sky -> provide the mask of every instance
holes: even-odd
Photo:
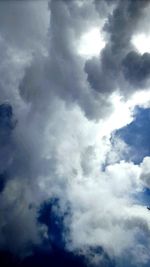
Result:
[[[147,208],[150,204],[150,32],[149,26],[150,0],[59,0],[8,0],[0,2],[0,144],[0,260],[2,266],[41,267],[146,267],[150,266],[150,212]]]

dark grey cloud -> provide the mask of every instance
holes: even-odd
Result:
[[[125,53],[130,46],[130,40],[131,36],[135,30],[138,21],[143,14],[144,12],[144,8],[146,8],[149,3],[149,1],[147,0],[143,0],[145,1],[137,0],[133,1],[127,0],[129,1],[119,1],[117,6],[114,10],[113,13],[108,20],[108,24],[107,22],[104,29],[109,33],[110,37],[110,41],[112,49],[112,51],[119,54],[123,54],[124,51]]]
[[[87,116],[92,117],[96,117],[99,112],[98,105],[99,96],[95,93],[91,93],[90,87],[88,85],[86,81],[86,76],[84,72],[82,59],[77,55],[76,40],[83,29],[87,28],[87,25],[90,20],[89,14],[89,10],[91,10],[91,17],[96,16],[96,12],[94,12],[94,5],[90,0],[88,5],[85,4],[85,11],[81,9],[77,6],[75,1],[70,2],[68,1],[51,1],[50,7],[51,13],[51,29],[50,34],[51,38],[50,49],[50,58],[47,64],[47,78],[57,95],[58,95],[66,101],[71,102],[77,102],[81,107]]]
[[[150,55],[149,53],[145,53],[142,55],[141,55],[134,51],[133,51],[129,53],[123,61],[122,64],[123,68],[123,72],[126,79],[132,84],[137,87],[143,88],[142,87],[146,86],[146,82],[147,80],[150,76]]]
[[[1,149],[0,150],[0,159],[1,163],[0,165],[1,179],[4,179],[5,175],[4,174],[7,170],[11,163],[12,157],[12,153],[11,153],[13,148],[12,139],[12,132],[15,127],[16,123],[16,120],[13,115],[13,111],[11,105],[7,103],[5,103],[0,105],[0,145]]]
[[[0,105],[0,148],[0,162],[1,160],[0,169],[0,192],[2,192],[9,177],[8,170],[11,164],[12,158],[12,152],[13,148],[12,139],[12,132],[15,127],[17,122],[15,118],[14,118],[12,106],[8,103],[5,103]]]
[[[134,55],[133,47],[131,43],[131,39],[133,35],[137,28],[138,23],[141,18],[144,14],[145,9],[149,5],[149,1],[144,1],[137,0],[133,1],[116,1],[116,5],[113,12],[109,16],[107,21],[104,27],[104,32],[106,33],[107,43],[100,56],[99,62],[95,59],[88,60],[85,65],[85,70],[88,75],[88,80],[94,90],[104,93],[105,92],[106,94],[114,91],[118,89],[120,90],[121,94],[129,94],[136,90],[137,86],[136,82],[132,83],[133,87],[128,85],[128,92],[126,88],[127,86],[126,81],[123,80],[122,75],[122,70],[121,66],[128,54],[133,51]],[[134,67],[139,68],[139,62],[134,62]],[[143,58],[147,58],[145,62],[149,61],[147,53]],[[149,70],[143,71],[143,78],[145,72]],[[142,65],[145,63],[140,63],[140,67]],[[129,79],[129,73],[128,75],[127,82]],[[135,74],[133,79],[136,79]],[[126,72],[130,73],[130,70]]]
[[[4,141],[4,139],[8,141],[9,135],[10,137],[11,132],[14,128],[16,124],[13,118],[13,111],[11,105],[7,103],[5,103],[0,105],[0,127],[1,141],[3,145],[4,143],[5,145],[6,141]]]
[[[86,62],[85,67],[85,71],[87,72],[88,76],[88,80],[92,88],[101,94],[106,94],[106,97],[112,92],[116,90],[118,85],[118,78],[117,63],[115,60],[115,55],[112,55],[111,48],[107,47],[106,47],[102,53],[101,58],[101,60],[94,58]]]
[[[51,17],[50,18],[49,43],[49,56],[44,58],[39,56],[34,58],[33,59],[31,66],[27,67],[24,77],[20,85],[20,91],[21,95],[25,101],[28,101],[39,107],[44,104],[46,107],[54,96],[59,97],[65,101],[69,105],[78,103],[79,105],[88,117],[96,119],[101,116],[107,116],[111,108],[110,102],[96,92],[93,92],[88,84],[84,70],[84,62],[77,52],[76,41],[84,30],[88,29],[89,24],[92,18],[98,17],[95,7],[92,1],[85,3],[84,7],[80,8],[75,1],[51,1],[49,5]],[[89,10],[91,11],[90,16],[89,15]],[[44,101],[40,101],[41,97]],[[99,105],[100,102],[103,109]]]

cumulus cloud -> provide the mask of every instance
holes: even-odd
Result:
[[[143,88],[148,90],[149,66],[149,54],[138,55],[131,42],[132,37],[137,30],[149,1],[111,1],[111,7],[109,0],[103,1],[74,1],[50,0],[37,2],[31,1],[1,2],[0,31],[1,62],[0,71],[0,168],[0,199],[1,207],[0,234],[0,247],[24,255],[36,246],[46,246],[50,249],[55,245],[76,254],[85,256],[91,264],[109,266],[113,260],[121,267],[123,263],[129,266],[143,266],[150,261],[149,256],[150,241],[148,236],[150,229],[148,210],[138,200],[138,194],[143,191],[145,186],[149,188],[149,157],[143,159],[141,164],[135,164],[127,159],[131,148],[115,135],[116,130],[130,123],[134,118],[134,109],[136,105],[147,105],[148,101],[146,91],[143,98],[135,96],[136,91]],[[99,26],[105,39],[106,45],[98,57],[87,59],[78,53],[78,42],[84,33],[88,32],[90,24],[90,28]]]
[[[150,184],[150,176],[149,163],[150,159],[149,157],[145,157],[142,163],[141,164],[142,173],[141,171],[141,177],[140,177],[145,186],[145,187],[149,188]]]
[[[132,36],[136,30],[139,21],[142,16],[143,15],[148,4],[148,1],[119,1],[116,7],[113,11],[109,16],[103,28],[106,33],[107,44],[105,48],[100,56],[100,59],[92,59],[87,61],[85,66],[85,70],[88,75],[88,80],[94,90],[104,93],[109,94],[114,90],[118,90],[125,96],[132,93],[135,89],[131,82],[127,84],[122,75],[121,66],[126,57],[128,58],[130,54],[134,49],[131,42]],[[132,72],[130,77],[130,71],[128,71],[128,79],[131,80],[132,78]],[[150,55],[145,54],[146,59]],[[139,86],[135,85],[138,90]],[[137,63],[137,64],[139,67],[139,63]],[[143,73],[141,70],[141,75]],[[128,90],[126,89],[128,85]]]

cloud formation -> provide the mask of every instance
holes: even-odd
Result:
[[[149,53],[140,55],[135,49],[131,41],[133,35],[139,31],[143,16],[150,7],[147,0],[108,1],[52,0],[39,2],[31,1],[0,2],[0,54],[1,58],[0,75],[0,200],[1,211],[0,230],[0,248],[24,256],[34,251],[35,247],[47,249],[51,251],[57,249],[76,255],[85,257],[86,261],[92,265],[113,266],[146,266],[150,263],[149,252],[150,246],[149,233],[150,229],[149,212],[138,199],[138,194],[143,191],[145,187],[149,187],[149,156],[145,157],[138,165],[127,159],[131,148],[115,134],[116,130],[131,123],[134,119],[134,109],[136,105],[149,105],[147,98],[143,100],[134,98],[136,92],[146,88],[148,93],[149,79]],[[86,59],[79,54],[77,49],[78,43],[83,34],[93,27],[99,27],[106,44],[99,56]]]
[[[104,26],[104,30],[106,34],[108,42],[105,48],[100,56],[100,60],[96,59],[92,59],[86,62],[85,69],[88,75],[88,79],[93,89],[101,93],[110,93],[115,90],[119,90],[123,95],[130,94],[135,90],[132,85],[132,83],[127,84],[122,75],[121,66],[124,61],[127,63],[131,55],[137,55],[133,50],[134,49],[132,45],[131,40],[132,36],[138,27],[138,22],[144,14],[146,9],[148,5],[148,1],[139,1],[141,0],[133,1],[118,1],[117,5],[113,12],[108,17]],[[133,74],[133,70],[130,75],[131,67],[130,65],[130,70],[126,67],[128,75],[127,80],[131,81],[134,77],[132,78]],[[139,79],[137,71],[135,73],[135,80]],[[144,58],[148,61],[149,54],[145,54]],[[140,69],[139,62],[135,62],[136,66]],[[144,74],[142,70],[140,71],[140,75]],[[136,84],[136,89],[139,87]],[[137,83],[135,81],[134,85]],[[144,63],[140,63],[140,65]],[[128,89],[126,89],[128,85]],[[105,2],[108,3],[108,1]]]

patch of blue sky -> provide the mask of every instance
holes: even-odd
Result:
[[[150,110],[149,108],[143,109],[145,108],[137,108],[135,112],[135,118],[133,122],[126,126],[120,129],[115,132],[115,136],[121,138],[130,148],[130,152],[128,155],[128,160],[132,160],[135,164],[139,164],[143,159],[145,156],[149,156],[150,154]]]
[[[143,190],[144,191],[139,192],[134,195],[134,200],[136,203],[137,204],[144,205],[142,206],[149,207],[150,205],[150,189],[149,189],[145,187]]]

